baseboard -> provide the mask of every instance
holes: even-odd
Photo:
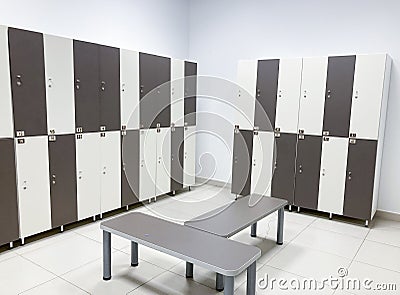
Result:
[[[201,177],[196,177],[196,183],[197,185],[202,184],[206,184],[215,186],[220,187],[229,188],[230,190],[231,186],[231,183],[226,182],[218,180],[213,179],[209,179]]]
[[[375,217],[379,217],[385,219],[387,219],[400,222],[400,214],[398,213],[391,212],[382,210],[377,210],[375,216]]]

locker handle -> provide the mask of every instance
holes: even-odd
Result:
[[[348,180],[351,180],[352,178],[352,172],[348,172]]]
[[[53,82],[52,78],[49,78],[48,81],[48,87],[51,88],[52,88]]]
[[[22,86],[22,79],[21,75],[16,75],[16,84],[18,87]]]
[[[76,79],[76,86],[75,86],[78,91],[80,88],[80,79]]]
[[[101,84],[101,91],[105,91],[105,85],[106,85],[105,81],[102,81]]]
[[[299,172],[301,175],[302,171],[302,165],[299,165]]]
[[[56,183],[56,176],[54,173],[52,176],[52,184],[55,185]]]
[[[121,86],[122,92],[126,92],[125,91],[126,84],[124,83],[123,82]]]

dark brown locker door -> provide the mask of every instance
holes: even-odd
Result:
[[[347,216],[360,219],[369,220],[371,216],[371,212],[374,186],[375,170],[377,147],[377,141],[369,140],[361,140],[357,139],[354,144],[350,143],[348,147],[347,174],[346,178],[344,207],[344,215]]]
[[[16,177],[15,158],[14,139],[0,139],[0,186],[1,190],[0,197],[0,245],[2,245],[17,240],[19,236],[18,205],[17,200],[17,188]]]
[[[235,129],[234,133],[233,154],[232,174],[232,178],[231,193],[239,195],[249,195],[251,188],[252,157],[253,145],[253,130],[243,130]]]
[[[121,141],[122,147],[122,197],[121,202],[123,206],[134,204],[139,202],[138,195],[139,197],[139,183],[140,147],[140,143],[139,130],[127,130],[123,136]]]
[[[273,131],[275,127],[275,123],[276,105],[278,86],[279,68],[279,59],[273,59],[271,60],[259,60],[258,63],[257,73],[256,92],[255,119],[254,125],[260,128],[258,130],[267,131]]]
[[[47,121],[46,100],[45,79],[44,56],[43,34],[17,29],[9,28],[8,32],[9,42],[9,51],[12,91],[14,122],[15,132],[24,131],[25,136],[42,135],[47,135]]]
[[[196,125],[196,114],[197,92],[197,64],[193,62],[189,62],[185,61],[185,76],[184,87],[185,91],[184,96],[184,118],[185,126],[192,126]]]
[[[296,134],[289,134],[281,133],[279,137],[275,137],[276,154],[275,167],[272,182],[272,196],[288,200],[289,204],[293,204],[294,202],[295,169],[296,165],[296,158],[297,136]]]
[[[354,76],[356,56],[345,56],[329,57],[328,62],[328,67],[326,89],[323,129],[325,135],[345,137],[349,137],[349,129],[352,99]]]
[[[73,46],[74,54],[75,103],[75,118],[76,128],[82,128],[82,130],[77,132],[94,132],[99,131],[100,114],[99,93],[99,54],[98,45],[81,41],[74,40]]]
[[[183,188],[183,168],[184,146],[184,127],[176,127],[171,129],[171,191],[179,190]]]
[[[103,126],[105,130],[110,131],[120,130],[121,121],[120,108],[120,49],[106,46],[99,46],[100,78],[99,84],[100,94],[100,126]]]
[[[71,134],[72,135],[61,135],[54,137],[50,136],[48,145],[49,149],[49,166],[50,184],[51,206],[52,228],[57,227],[77,221],[77,191],[76,168],[76,160],[75,135]]]
[[[297,143],[296,173],[295,180],[295,205],[301,207],[312,209],[317,209],[318,205],[319,182],[322,146],[322,137],[305,135],[304,139],[299,139]]]
[[[143,53],[139,53],[140,95],[140,128],[156,128],[158,123],[162,127],[170,127],[170,99],[171,91],[170,80],[171,60],[167,58]]]

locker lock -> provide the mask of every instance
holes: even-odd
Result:
[[[18,87],[22,86],[22,80],[21,75],[17,75],[16,78],[16,84]]]
[[[52,177],[52,184],[55,185],[56,183],[56,175],[53,174]]]
[[[122,92],[125,92],[125,88],[126,84],[124,83],[122,83],[121,88]]]
[[[278,95],[279,98],[283,97],[282,96],[282,90],[279,90]]]
[[[27,181],[24,181],[23,184],[23,189],[26,190],[27,188]]]
[[[323,169],[322,172],[322,176],[325,176],[325,169]]]
[[[53,81],[52,78],[49,78],[48,81],[48,87],[51,88],[52,88]]]
[[[76,85],[75,86],[78,91],[80,88],[80,79],[76,79]]]
[[[348,174],[348,180],[351,180],[352,178],[352,172],[349,171]]]
[[[359,93],[357,90],[355,93],[355,97],[353,98],[358,99],[359,95]]]
[[[302,165],[299,165],[299,172],[301,175],[302,171]]]
[[[331,90],[328,90],[327,93],[327,97],[328,99],[331,98]]]
[[[101,91],[105,91],[105,85],[106,85],[105,81],[102,81],[101,84]]]

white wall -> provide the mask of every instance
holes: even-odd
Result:
[[[400,25],[400,2],[396,0],[381,1],[377,0],[339,0],[335,1],[321,0],[293,1],[253,0],[192,0],[190,8],[190,23],[189,56],[199,62],[199,74],[223,77],[235,81],[237,62],[241,59],[253,59],[279,57],[309,56],[335,54],[388,52],[393,58],[392,79],[388,110],[380,192],[379,209],[400,213],[400,155],[398,151],[400,146],[400,74],[399,70],[400,58],[400,41],[398,37]],[[200,128],[213,130],[217,134],[204,136],[198,140],[198,155],[210,153],[216,158],[204,157],[202,163],[202,173],[205,177],[217,162],[214,179],[229,181],[231,172],[231,150],[233,131],[232,108],[219,109],[221,102],[203,99],[198,104],[199,111],[207,113],[217,111],[226,116],[228,120],[214,119],[208,116],[206,120],[198,120]],[[228,104],[232,102],[233,96],[227,99]],[[228,144],[223,144],[221,138]],[[213,141],[213,137],[220,139]]]
[[[151,53],[179,58],[186,58],[188,51],[188,21],[187,12],[189,3],[185,0],[71,0],[64,1],[46,0],[28,0],[12,1],[0,0],[0,24],[12,26],[81,40]]]

